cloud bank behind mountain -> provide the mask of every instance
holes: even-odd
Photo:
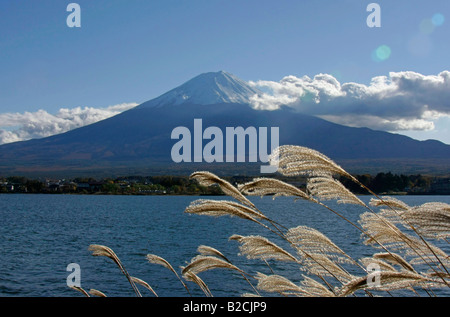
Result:
[[[450,117],[450,71],[444,71],[436,75],[424,75],[410,71],[405,72],[392,72],[387,76],[374,77],[368,85],[350,82],[341,84],[334,76],[327,74],[319,74],[312,78],[305,76],[300,78],[293,76],[286,76],[280,82],[268,81],[249,82],[252,86],[262,89],[265,93],[253,97],[251,101],[254,108],[261,109],[276,109],[283,105],[291,107],[302,113],[316,116],[340,124],[357,127],[365,127],[392,132],[397,131],[416,130],[425,131],[434,129],[434,121],[442,117]]]
[[[44,110],[39,110],[35,112],[15,113],[6,113],[0,114],[0,144],[10,143],[13,142],[45,137],[58,134],[100,121],[113,116],[130,109],[138,105],[137,103],[124,103],[103,108],[83,107],[77,107],[70,109],[66,108],[62,108],[55,114],[51,114]]]

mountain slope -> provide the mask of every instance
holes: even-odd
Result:
[[[201,74],[190,80],[178,87],[164,94],[159,97],[144,103],[139,107],[160,107],[169,105],[174,106],[185,104],[207,105],[211,105],[223,103],[228,103],[249,104],[249,98],[261,92],[253,88],[243,81],[233,75],[223,71]]]
[[[225,135],[226,127],[269,127],[279,127],[280,145],[287,144],[301,145],[317,149],[355,172],[396,170],[407,167],[411,173],[421,172],[433,167],[435,172],[449,174],[450,146],[437,141],[418,141],[408,137],[364,128],[351,128],[332,123],[315,117],[299,114],[288,108],[272,111],[255,110],[249,106],[248,101],[250,97],[259,92],[234,76],[224,72],[202,74],[161,96],[111,118],[62,134],[42,139],[4,145],[0,146],[0,173],[4,175],[30,174],[35,175],[85,175],[93,173],[137,174],[172,173],[189,173],[199,168],[232,173],[258,171],[261,163],[255,164],[250,168],[248,164],[239,163],[205,164],[184,163],[174,164],[171,157],[171,148],[178,140],[171,139],[172,130],[177,127],[186,127],[194,134],[194,119],[202,118],[203,130],[209,127],[219,127]],[[203,146],[210,141],[204,139]]]

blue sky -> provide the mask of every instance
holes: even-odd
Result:
[[[248,81],[268,81],[279,82],[287,75],[313,78],[318,74],[330,74],[342,84],[350,82],[368,85],[375,76],[389,76],[390,72],[412,71],[427,76],[450,70],[450,2],[446,0],[420,1],[413,0],[379,1],[345,0],[286,1],[250,0],[81,0],[75,1],[53,0],[1,0],[0,6],[0,129],[11,131],[20,126],[20,121],[10,125],[1,120],[1,114],[45,112],[52,115],[61,110],[82,107],[107,109],[112,106],[123,104],[136,104],[152,99],[201,73],[212,71],[224,70]],[[433,113],[434,128],[427,131],[395,131],[419,138],[436,138],[450,144],[449,118],[450,104]],[[81,28],[69,28],[66,24],[67,4],[77,2],[81,8]],[[366,23],[367,4],[377,2],[381,8],[381,28],[369,28]],[[383,61],[374,59],[374,51],[380,47],[387,48],[386,54]]]

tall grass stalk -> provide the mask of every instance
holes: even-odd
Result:
[[[248,282],[254,293],[243,292],[243,296],[261,296],[261,292],[277,294],[283,296],[357,296],[362,290],[366,296],[374,296],[374,291],[394,296],[393,291],[403,290],[410,291],[417,297],[420,289],[430,296],[436,296],[432,289],[449,288],[450,276],[448,269],[450,258],[445,251],[433,244],[431,240],[439,240],[447,243],[450,236],[450,205],[442,203],[427,203],[420,206],[410,206],[395,198],[377,195],[336,163],[322,153],[305,147],[293,146],[280,146],[269,156],[269,163],[278,165],[278,172],[286,177],[300,175],[307,178],[306,191],[276,178],[256,178],[249,182],[235,186],[211,172],[201,171],[193,173],[190,177],[204,186],[219,186],[224,194],[235,200],[197,199],[184,209],[187,214],[218,217],[229,216],[252,222],[261,227],[270,235],[286,244],[289,249],[261,235],[247,235],[234,234],[228,239],[239,243],[239,255],[246,256],[249,261],[260,260],[270,269],[268,273],[256,271],[250,274],[234,264],[220,250],[204,245],[198,247],[199,254],[181,268],[181,278],[167,261],[156,255],[147,255],[148,262],[162,265],[173,272],[191,295],[182,278],[197,285],[207,297],[213,296],[208,286],[200,276],[204,271],[224,269],[239,273]],[[353,258],[324,234],[315,229],[301,225],[289,228],[268,217],[250,200],[247,196],[271,196],[275,199],[280,196],[291,197],[295,200],[301,199],[322,206],[359,231],[365,245],[373,247],[379,251],[357,260]],[[92,245],[93,255],[109,256],[121,268],[138,296],[140,295],[135,283],[146,286],[157,296],[155,291],[145,282],[129,275],[113,251],[105,246]],[[359,222],[353,222],[341,212],[324,203],[332,199],[342,205],[351,204],[362,207]],[[344,186],[335,176],[348,178],[366,190],[373,197],[368,205]],[[302,273],[300,283],[296,283],[278,273],[271,262],[298,266]],[[75,289],[88,296],[83,289]],[[256,281],[256,288],[251,281]]]

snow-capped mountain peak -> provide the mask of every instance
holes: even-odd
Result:
[[[262,92],[254,88],[244,81],[229,73],[223,71],[204,73],[195,77],[178,87],[158,97],[143,104],[146,107],[158,107],[168,105],[174,105],[189,104],[204,105],[226,103],[248,104],[251,97]]]

